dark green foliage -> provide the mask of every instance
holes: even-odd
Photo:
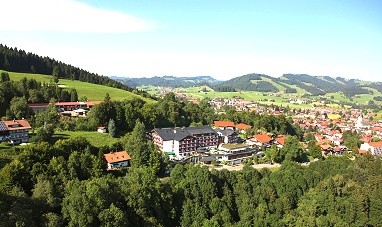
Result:
[[[208,86],[213,85],[220,83],[221,82],[209,76],[184,77],[165,76],[161,77],[155,76],[154,77],[148,78],[129,78],[115,77],[111,77],[111,78],[122,82],[130,87],[147,86],[152,85],[150,86],[171,87],[188,87],[204,85]]]
[[[250,74],[234,78],[216,86],[214,89],[217,91],[222,91],[226,92],[233,91],[249,91],[270,92],[279,92],[278,88],[273,85],[267,81],[262,81],[261,78],[262,77],[270,78],[268,76],[259,74]]]
[[[76,80],[113,87],[137,93],[147,97],[151,96],[146,93],[146,92],[132,88],[120,82],[113,80],[106,76],[103,76],[93,73],[87,71],[48,57],[42,57],[35,54],[14,48],[10,48],[4,45],[0,44],[0,69],[13,72],[36,73],[48,75],[52,75],[52,82],[57,83],[59,82],[59,78],[66,79]]]
[[[0,170],[0,226],[7,226],[184,226],[300,226],[304,225],[323,226],[381,226],[380,216],[382,207],[380,193],[382,186],[382,160],[369,156],[356,157],[355,161],[344,157],[330,157],[325,160],[316,161],[305,167],[293,162],[285,162],[279,170],[272,172],[266,169],[258,170],[246,165],[241,171],[211,171],[206,167],[191,165],[176,165],[171,173],[170,178],[158,178],[150,165],[150,160],[142,160],[142,166],[133,166],[126,176],[103,172],[102,154],[99,149],[90,146],[84,137],[57,142],[53,147],[45,142],[24,148],[15,160]],[[134,130],[135,138],[140,134],[144,126],[138,122],[138,128]],[[287,143],[294,144],[298,148],[293,137]]]
[[[19,81],[8,81],[0,83],[0,104],[2,108],[0,108],[0,116],[5,116],[8,109],[7,117],[11,119],[16,118],[21,119],[21,117],[28,118],[32,114],[30,110],[27,106],[27,103],[49,103],[52,99],[62,101],[70,101],[71,95],[68,91],[51,84],[47,84],[38,82],[34,79],[23,78]],[[71,92],[76,94],[76,90],[72,89]]]
[[[44,126],[40,127],[35,130],[35,136],[30,139],[34,142],[44,142],[42,141],[48,142],[50,141],[54,133],[54,126],[51,124],[45,124]]]
[[[108,123],[108,132],[111,137],[115,137],[116,135],[116,128],[115,121],[112,119],[110,119]]]
[[[350,80],[346,80],[337,77],[336,80],[330,77],[326,76],[322,78],[318,77],[311,76],[304,74],[285,74],[282,76],[288,79],[282,82],[295,85],[307,91],[313,95],[323,95],[329,92],[336,92],[341,91],[345,96],[349,98],[359,94],[367,94],[370,92],[359,84],[352,79]],[[311,86],[306,85],[305,83],[311,84]]]
[[[297,93],[297,90],[294,88],[287,88],[286,90],[285,88],[285,93]]]
[[[0,82],[2,83],[5,82],[10,81],[10,78],[8,73],[6,72],[1,72]]]

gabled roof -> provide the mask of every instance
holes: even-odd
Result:
[[[321,144],[320,146],[323,150],[327,150],[332,148],[332,146],[328,144]]]
[[[168,128],[162,128],[164,129],[155,128],[154,131],[161,137],[163,141],[167,141],[172,140],[180,141],[187,137],[191,137],[202,134],[216,134],[216,130],[215,132],[210,126],[199,126],[197,127],[192,127],[174,128],[176,129]]]
[[[378,141],[380,142],[370,142],[369,145],[375,148],[378,147],[382,147],[382,141]]]
[[[230,129],[226,129],[222,130],[218,129],[216,130],[219,134],[220,133],[224,136],[230,136],[234,134],[236,132],[234,130]]]
[[[115,163],[125,161],[131,160],[130,156],[128,155],[126,151],[118,151],[120,152],[116,152],[105,154],[104,155],[105,160],[106,158],[107,163]]]
[[[3,121],[6,126],[7,130],[9,131],[20,130],[27,129],[31,129],[31,127],[28,121],[26,120],[13,120],[11,121]]]
[[[56,101],[55,106],[73,106],[86,105],[86,103],[82,102],[57,102]]]
[[[254,138],[259,142],[264,143],[268,143],[273,139],[266,134],[256,134],[258,135],[254,135]]]
[[[206,134],[211,133],[216,134],[215,130],[214,130],[209,126],[197,126],[195,127],[185,127],[184,129],[190,133],[191,135]]]
[[[244,130],[251,128],[252,128],[252,126],[242,123],[238,124],[236,126],[237,129]]]
[[[274,140],[278,141],[276,142],[282,145],[286,144],[285,143],[286,136],[285,138],[284,134],[283,136],[279,136]]]
[[[217,127],[235,127],[235,126],[234,122],[230,121],[214,121],[214,126]]]

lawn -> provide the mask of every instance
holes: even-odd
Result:
[[[375,116],[375,120],[382,120],[382,110],[378,112],[376,118]]]
[[[138,98],[142,99],[147,102],[152,102],[152,100],[145,98],[131,92],[119,89],[101,85],[84,82],[74,80],[60,79],[58,84],[66,89],[75,88],[77,91],[79,97],[86,97],[90,101],[100,101],[104,99],[106,93],[110,93],[109,94],[112,100],[118,100]],[[18,73],[12,72],[8,72],[11,79],[12,80],[18,81],[25,77],[29,79],[36,79],[37,81],[50,83],[52,76],[37,74]]]
[[[63,140],[71,138],[80,137],[84,137],[88,140],[90,144],[96,147],[109,146],[111,146],[118,141],[118,138],[112,138],[109,134],[105,133],[82,131],[60,131],[54,133],[53,138],[55,140],[63,139]]]

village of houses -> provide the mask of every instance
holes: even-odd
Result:
[[[234,165],[239,164],[248,158],[261,157],[265,155],[261,148],[267,148],[274,144],[281,149],[285,142],[285,135],[274,136],[267,132],[251,135],[245,134],[251,126],[241,123],[235,123],[231,121],[214,121],[212,125],[172,128],[155,128],[147,135],[159,149],[169,155],[170,160],[176,163],[187,163],[192,162],[207,165],[215,164]],[[294,123],[298,124],[305,131],[309,128],[314,128],[316,142],[320,147],[323,155],[341,155],[345,152],[356,152],[362,155],[369,153],[375,156],[382,156],[382,122],[371,120],[374,113],[368,112],[365,116],[361,110],[352,109],[343,113],[339,110],[325,107],[313,107],[309,109],[296,109],[293,116]],[[28,143],[31,127],[28,121],[24,119],[9,121],[0,121],[0,142],[7,141],[12,144]],[[254,103],[238,99],[214,99],[209,103],[217,110],[228,104],[239,111],[250,111],[254,109],[262,114],[266,113],[276,115],[283,114],[281,109],[268,107],[258,106]],[[61,115],[76,117],[82,116],[86,118],[86,112],[99,102],[59,102],[55,104]],[[128,167],[131,159],[127,151],[119,151],[103,155],[109,170]],[[356,151],[349,150],[343,143],[342,134],[349,130],[356,131],[362,135],[360,148]],[[31,108],[37,111],[46,108],[48,104],[31,104]],[[326,117],[330,114],[343,114],[340,118],[332,120]],[[101,133],[105,133],[107,129],[103,127],[96,130]]]

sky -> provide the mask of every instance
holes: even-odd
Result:
[[[211,76],[220,80],[224,80],[251,73],[265,74],[276,77],[289,73],[350,78],[382,82],[382,0],[315,0],[311,1],[283,0],[157,0],[32,0],[0,0],[2,21],[0,25],[0,43],[43,56],[47,56],[86,70],[106,76],[141,77],[164,76]]]

